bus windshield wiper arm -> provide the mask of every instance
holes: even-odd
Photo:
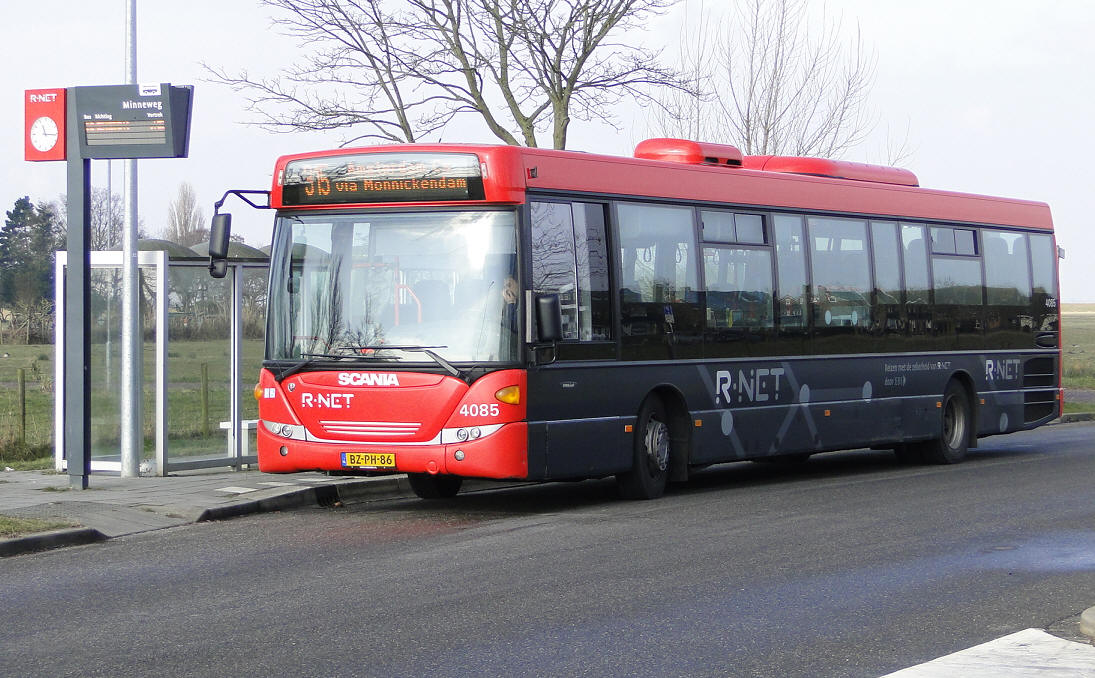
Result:
[[[346,347],[352,350],[358,351],[371,350],[377,351],[388,350],[398,350],[408,352],[417,352],[425,354],[452,375],[463,380],[464,376],[463,372],[431,349],[443,349],[448,347],[443,345],[425,346],[403,345],[369,345],[367,346],[360,346]]]
[[[301,353],[302,357],[310,359],[314,359],[318,358],[336,360],[346,359],[365,360],[377,360],[375,356],[350,353],[340,353],[336,354],[328,353]]]
[[[281,382],[286,378],[317,362],[319,359],[340,360],[346,358],[362,360],[374,360],[375,358],[371,356],[348,354],[308,353],[301,353],[303,359],[288,366],[273,375],[276,381]]]
[[[275,380],[279,382],[320,360],[340,360],[345,359],[369,361],[380,360],[376,355],[363,355],[357,352],[366,351],[398,350],[408,352],[418,352],[423,353],[453,376],[464,379],[463,372],[432,350],[447,348],[447,346],[377,345],[368,346],[346,346],[340,348],[354,352],[336,354],[328,353],[301,353],[303,359],[285,368],[274,374]]]

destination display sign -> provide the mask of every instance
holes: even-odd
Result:
[[[192,104],[192,87],[164,84],[79,87],[75,88],[75,105],[80,138],[81,157],[100,159],[123,158],[153,158],[186,157],[188,152],[190,120]]]
[[[478,157],[473,154],[451,153],[422,153],[409,152],[342,155],[289,161],[281,178],[283,205],[321,205],[336,204],[484,200],[484,189]]]

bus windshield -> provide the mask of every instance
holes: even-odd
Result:
[[[421,349],[428,349],[448,362],[512,362],[516,361],[520,295],[516,281],[516,237],[513,211],[452,211],[281,215],[277,218],[271,264],[266,360],[296,360],[317,356],[366,356],[378,361],[425,361]]]

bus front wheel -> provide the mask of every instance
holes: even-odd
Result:
[[[962,461],[967,453],[972,423],[972,416],[969,396],[964,388],[956,381],[951,381],[946,388],[941,405],[942,413],[940,434],[938,438],[922,443],[920,452],[925,462],[938,464],[954,464]]]
[[[617,475],[617,481],[621,495],[629,499],[652,499],[660,497],[664,492],[668,476],[668,470],[671,453],[671,443],[668,414],[662,401],[654,395],[644,401],[640,409],[634,431],[633,446],[633,458],[631,470]]]
[[[411,488],[418,497],[424,499],[432,499],[449,498],[455,496],[460,490],[463,478],[459,476],[445,475],[433,475],[426,473],[407,473],[408,479]]]

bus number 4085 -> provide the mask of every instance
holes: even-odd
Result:
[[[474,417],[497,417],[500,412],[498,404],[465,404],[460,407],[459,413],[463,416]]]

